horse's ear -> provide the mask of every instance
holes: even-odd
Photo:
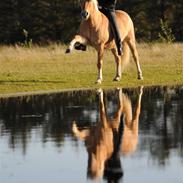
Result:
[[[81,7],[82,0],[77,0],[77,3],[78,7]]]

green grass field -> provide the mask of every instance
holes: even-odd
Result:
[[[65,50],[66,46],[60,45],[53,45],[46,47],[42,47],[34,46],[31,48],[0,46],[0,94],[7,94],[23,92],[31,92],[38,91],[38,92],[76,89],[83,88],[96,88],[100,87],[104,88],[119,87],[134,87],[142,85],[170,85],[183,84],[183,44],[138,44],[138,49],[140,58],[140,62],[143,74],[144,80],[141,81],[137,80],[136,68],[132,58],[130,62],[123,72],[121,82],[112,82],[115,72],[115,63],[112,54],[108,51],[105,53],[103,70],[103,83],[100,85],[95,84],[97,76],[97,69],[96,65],[97,55],[94,49],[89,48],[87,52],[75,51],[72,54],[66,55]]]

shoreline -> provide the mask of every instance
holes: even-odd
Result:
[[[110,88],[106,87],[102,87],[104,88],[97,86],[99,87],[93,88],[74,88],[66,89],[50,90],[40,90],[36,91],[20,92],[10,93],[4,94],[0,94],[0,99],[10,98],[23,97],[31,96],[42,95],[49,95],[62,93],[69,92],[87,91],[93,91],[98,89],[101,88],[105,90],[112,90],[119,87],[112,87]],[[120,87],[123,89],[135,89],[140,87],[141,86],[142,86],[147,89],[149,88],[158,87],[167,87],[172,88],[179,87],[183,87],[183,83],[181,84],[177,84],[157,85],[143,85],[127,87]]]

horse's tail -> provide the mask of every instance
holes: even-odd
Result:
[[[121,58],[122,62],[122,68],[124,71],[125,66],[126,67],[130,60],[130,50],[129,46],[125,40],[123,43],[123,48],[122,46],[123,50],[123,54]]]

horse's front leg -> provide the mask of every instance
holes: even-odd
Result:
[[[102,80],[103,80],[102,71],[103,60],[104,48],[102,45],[98,50],[98,60],[97,64],[98,72],[98,77],[96,83],[101,84]]]
[[[99,97],[99,105],[100,119],[100,125],[103,126],[101,127],[105,129],[109,127],[108,120],[107,122],[107,117],[105,108],[104,99],[104,94],[102,89],[100,87],[97,91],[97,93]]]
[[[65,53],[71,53],[72,49],[73,50],[76,43],[80,43],[84,45],[88,44],[87,43],[87,40],[83,37],[79,35],[75,35],[71,42],[70,42],[69,46],[66,50]]]
[[[75,121],[74,121],[72,125],[72,132],[73,132],[75,136],[81,140],[85,140],[89,135],[89,130],[88,129],[80,130],[78,128]]]

